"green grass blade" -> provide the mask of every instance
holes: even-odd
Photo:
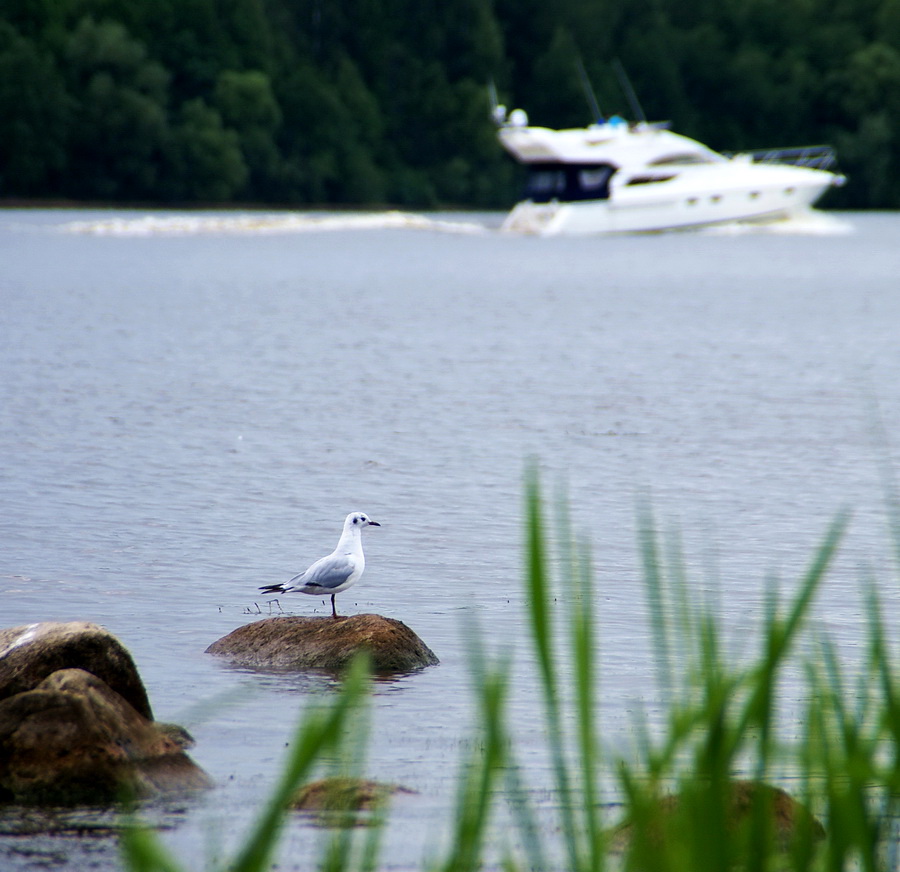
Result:
[[[526,537],[528,554],[526,580],[529,597],[530,628],[541,679],[549,741],[562,817],[562,827],[572,871],[582,868],[579,832],[574,815],[570,774],[566,761],[566,746],[560,710],[559,692],[553,642],[553,619],[550,604],[550,582],[548,574],[540,491],[536,470],[531,468],[526,478],[526,500],[527,522]]]
[[[764,744],[769,742],[771,731],[771,722],[776,692],[778,674],[809,610],[814,597],[832,561],[842,539],[849,519],[847,513],[841,512],[830,526],[825,536],[801,582],[799,591],[794,598],[787,616],[783,619],[774,613],[774,607],[770,612],[764,634],[764,650],[754,681],[753,691],[742,716],[739,732],[743,736],[752,725],[760,729]]]
[[[586,544],[575,550],[571,572],[579,601],[572,600],[570,629],[575,681],[575,701],[577,712],[578,754],[585,834],[587,842],[585,846],[585,861],[589,869],[601,869],[604,859],[602,833],[598,810],[597,773],[600,767],[595,711],[597,683],[594,597],[590,555]]]
[[[240,853],[229,867],[229,872],[261,872],[268,868],[284,818],[288,800],[311,770],[315,762],[325,750],[333,750],[340,744],[349,716],[362,701],[368,691],[369,681],[369,658],[357,657],[347,672],[342,689],[330,707],[324,710],[316,710],[305,717],[296,736],[281,779]]]
[[[477,751],[465,768],[461,777],[455,814],[454,829],[449,853],[440,867],[443,872],[476,872],[480,868],[485,835],[490,821],[495,786],[499,774],[506,765],[506,749],[509,741],[505,728],[505,704],[509,683],[509,666],[507,662],[498,669],[488,670],[480,646],[473,655],[479,676],[476,687],[483,743],[483,750]]]
[[[122,832],[120,838],[120,848],[126,868],[132,872],[184,872],[183,868],[173,859],[155,831],[143,825],[137,824],[128,824]]]
[[[674,688],[670,625],[669,617],[667,613],[670,605],[667,601],[665,593],[666,589],[654,520],[649,504],[645,502],[639,506],[639,548],[642,560],[643,576],[651,619],[651,632],[655,650],[655,660],[660,691],[666,696]]]

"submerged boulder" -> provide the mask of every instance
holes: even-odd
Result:
[[[0,631],[0,802],[61,805],[82,804],[105,804],[123,799],[209,787],[210,779],[184,752],[193,740],[180,726],[154,723],[148,697],[129,653],[111,633],[94,624],[76,622],[65,624],[37,624]]]
[[[0,629],[0,699],[33,689],[45,678],[57,670],[73,668],[82,669],[98,677],[123,698],[143,717],[152,720],[153,716],[148,697],[130,653],[112,633],[97,624],[80,621],[70,622],[44,622],[4,629]]]
[[[755,833],[752,824],[755,811],[761,808],[765,815],[773,838],[773,848],[778,851],[788,851],[797,840],[806,839],[813,845],[825,838],[825,829],[808,808],[781,789],[761,782],[742,780],[735,780],[726,786],[724,816],[726,830],[735,840],[736,860],[749,855],[750,845],[748,841]],[[636,848],[653,851],[666,840],[679,838],[682,822],[689,819],[695,823],[703,802],[709,803],[708,795],[709,787],[700,782],[687,786],[681,793],[663,797],[645,810],[645,818],[640,828],[632,821],[625,821],[611,831],[608,844],[612,851],[621,852]]]
[[[359,778],[336,776],[309,783],[296,791],[288,804],[291,809],[308,812],[323,813],[336,812],[340,813],[377,811],[384,807],[390,796],[399,793],[414,793],[410,790],[401,786]]]
[[[359,651],[367,651],[371,657],[373,672],[380,674],[394,674],[411,672],[439,662],[435,655],[414,632],[400,621],[372,614],[363,614],[347,617],[321,617],[283,616],[263,619],[240,627],[207,647],[207,653],[225,657],[238,665],[260,668],[291,670],[319,669],[334,672],[344,671]]]

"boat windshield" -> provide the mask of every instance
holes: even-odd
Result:
[[[536,203],[543,203],[555,200],[562,201],[609,199],[609,180],[617,168],[609,164],[530,164],[525,194],[526,198]]]

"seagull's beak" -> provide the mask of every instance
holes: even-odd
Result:
[[[368,523],[369,526],[381,526],[380,523],[376,522],[372,520],[369,520]]]

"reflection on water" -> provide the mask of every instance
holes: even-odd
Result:
[[[166,799],[142,803],[127,809],[78,807],[72,808],[0,806],[0,865],[4,869],[36,869],[59,868],[77,870],[121,868],[119,837],[125,827],[134,826],[134,816],[161,832],[170,832],[183,825],[203,801],[198,797],[196,801],[184,798],[176,800]]]
[[[0,834],[14,836],[36,835],[57,836],[79,836],[93,838],[104,838],[116,835],[125,827],[133,825],[134,815],[160,829],[174,829],[182,823],[192,805],[192,800],[182,797],[178,799],[159,799],[138,803],[130,808],[54,807],[0,806]]]
[[[340,688],[342,682],[340,673],[322,669],[312,669],[302,672],[285,668],[269,667],[249,667],[229,662],[226,657],[217,661],[221,669],[244,678],[235,694],[221,700],[221,704],[249,701],[248,697],[263,691],[274,690],[279,692],[326,695]],[[410,673],[394,674],[376,674],[372,676],[370,688],[373,696],[401,692],[418,674],[431,667],[423,667]]]

